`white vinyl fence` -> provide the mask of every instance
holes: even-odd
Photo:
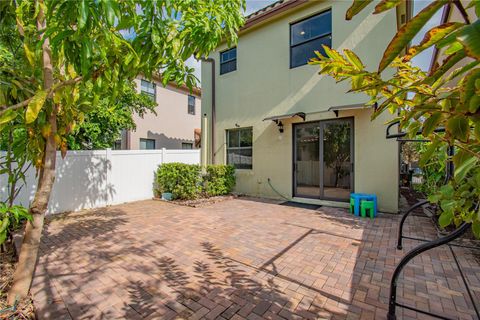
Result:
[[[102,207],[110,205],[153,198],[153,192],[154,174],[159,165],[163,163],[180,162],[190,164],[200,164],[200,150],[108,150],[97,151],[69,151],[63,160],[57,152],[57,161],[56,178],[47,213],[56,213]],[[17,199],[17,203],[26,206],[32,201],[36,186],[35,169],[30,168],[27,174],[27,186],[23,188]],[[7,193],[7,175],[0,175],[0,200],[5,200]]]

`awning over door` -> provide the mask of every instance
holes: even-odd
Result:
[[[363,104],[351,104],[353,105],[334,106],[329,108],[328,111],[333,111],[335,114],[337,118],[339,114],[339,111],[353,110],[358,109],[364,109],[371,108],[372,106],[367,105]],[[376,103],[373,107],[375,107],[375,109],[377,105]]]
[[[296,112],[298,113],[294,113],[282,115],[268,117],[263,119],[263,121],[268,121],[270,120],[275,122],[276,123],[277,123],[282,120],[297,117],[295,116],[300,117],[304,122],[306,118],[306,114],[303,112]]]

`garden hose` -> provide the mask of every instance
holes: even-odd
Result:
[[[268,183],[270,187],[271,187],[274,192],[282,198],[288,201],[290,201],[292,200],[288,198],[283,195],[275,189],[271,183],[271,179],[269,178],[267,178]]]

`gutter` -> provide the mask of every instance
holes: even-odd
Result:
[[[211,163],[215,165],[215,134],[216,112],[216,102],[215,87],[216,89],[215,80],[215,60],[212,58],[206,58],[202,57],[201,60],[205,62],[209,62],[211,66],[212,84],[211,94],[212,98],[211,109]]]

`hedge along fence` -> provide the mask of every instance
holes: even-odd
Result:
[[[199,165],[195,165],[180,163],[167,163],[159,166],[156,173],[155,184],[155,193],[158,197],[163,193],[172,193],[174,199],[194,199],[200,196],[211,196],[224,195],[231,192],[235,184],[235,170],[233,166],[227,165],[207,165],[206,175],[202,175],[201,168]]]

